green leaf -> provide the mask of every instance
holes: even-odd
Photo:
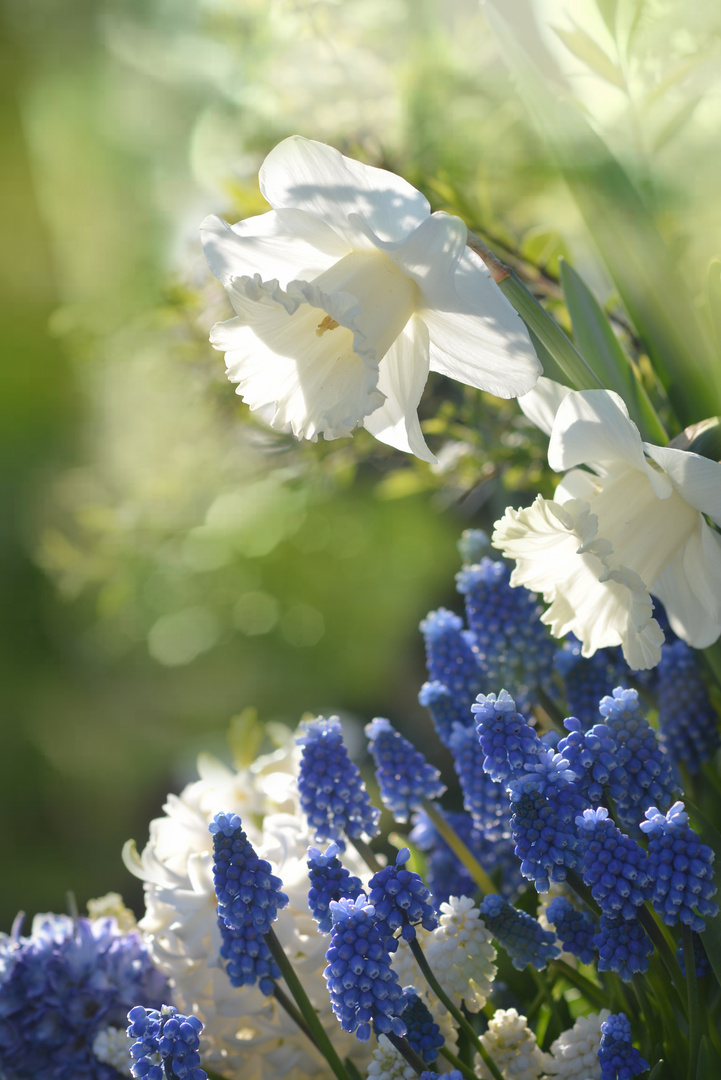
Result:
[[[717,1051],[711,1042],[708,1036],[704,1034],[700,1037],[696,1074],[696,1080],[709,1080],[710,1077],[715,1077],[719,1075],[719,1068],[721,1065],[721,1059]]]
[[[625,400],[632,420],[636,423],[644,438],[655,443],[665,444],[668,440],[667,434],[622,348],[607,318],[597,301],[580,276],[569,263],[562,261],[561,266],[561,279],[566,303],[572,323],[575,340],[581,354],[606,388],[616,391]]]
[[[657,153],[673,139],[685,126],[701,101],[703,97],[697,96],[687,102],[670,118],[657,135],[653,143],[653,150]]]
[[[649,1075],[648,1080],[666,1080],[667,1076],[668,1076],[665,1063],[663,1059],[661,1059],[656,1064]]]
[[[536,227],[531,229],[524,235],[520,249],[521,256],[530,263],[543,269],[557,277],[560,272],[560,259],[568,257],[568,251],[563,239],[557,230],[544,227]]]
[[[622,73],[602,49],[578,24],[574,23],[575,30],[568,31],[558,27],[552,28],[568,50],[601,78],[620,89],[625,89],[625,83]]]
[[[717,347],[721,348],[721,259],[713,258],[707,271],[706,288],[708,307],[711,324]]]
[[[572,194],[659,377],[675,407],[681,428],[711,413],[721,413],[721,367],[703,331],[683,277],[658,228],[652,214],[626,172],[577,108],[554,95],[511,27],[496,6],[486,5],[487,17],[502,46],[502,54],[516,78],[519,91]]]
[[[597,7],[605,24],[611,35],[615,37],[617,5],[617,0],[596,0]]]

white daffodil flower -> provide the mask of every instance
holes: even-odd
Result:
[[[360,423],[379,440],[434,462],[421,432],[416,410],[430,369],[504,398],[530,391],[541,370],[524,325],[493,280],[480,258],[466,246],[467,230],[462,220],[441,212],[431,214],[427,199],[399,176],[355,162],[322,143],[291,136],[270,152],[260,171],[260,189],[273,210],[231,226],[213,215],[201,224],[203,245],[211,270],[223,282],[237,316],[211,328],[211,343],[226,354],[227,374],[251,409],[265,411],[273,427],[306,439],[345,437]]]
[[[584,657],[603,647],[621,645],[628,665],[634,669],[651,668],[660,661],[663,633],[653,614],[652,594],[663,602],[674,633],[697,649],[713,643],[721,633],[721,537],[705,518],[721,526],[721,464],[689,452],[643,442],[620,396],[605,390],[571,392],[543,378],[520,403],[526,414],[551,435],[547,460],[555,471],[569,470],[550,501],[540,497],[529,508],[508,511],[496,526],[492,543],[517,562],[510,581],[541,593],[550,606],[542,617],[557,637],[572,631],[582,642]],[[583,463],[590,471],[574,468]]]

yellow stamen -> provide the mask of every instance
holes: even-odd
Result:
[[[336,329],[340,324],[329,315],[326,315],[319,324],[315,332],[320,337],[325,331]]]

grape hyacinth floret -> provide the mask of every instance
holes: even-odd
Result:
[[[406,986],[403,991],[404,1006],[401,1015],[402,1020],[407,1029],[406,1038],[412,1049],[418,1053],[425,1063],[430,1063],[437,1059],[439,1048],[444,1045],[445,1040],[433,1018],[427,1006],[412,986]]]
[[[585,806],[574,784],[574,773],[567,768],[568,764],[565,758],[551,750],[544,750],[525,774],[514,776],[508,783],[512,811],[511,826],[516,855],[521,859],[521,874],[533,881],[538,892],[546,892],[550,887],[550,883],[564,880],[569,869],[575,869],[580,865],[582,857],[574,822],[576,815]]]
[[[615,688],[612,696],[603,697],[598,707],[611,736],[617,744],[618,763],[625,769],[626,781],[615,803],[620,824],[630,828],[639,824],[646,809],[653,805],[665,807],[672,803],[673,794],[679,790],[672,762],[659,742],[655,732],[641,712],[636,690]]]
[[[513,686],[520,709],[526,708],[533,704],[538,686],[546,682],[556,647],[540,620],[542,610],[534,594],[523,588],[512,588],[509,583],[510,570],[505,563],[484,556],[477,565],[467,566],[456,577],[458,591],[464,596],[467,624],[472,635],[473,647],[483,673],[483,685],[500,689],[504,686]]]
[[[166,980],[155,967],[139,932],[120,933],[115,918],[89,919],[47,914],[35,917],[30,936],[21,936],[22,915],[16,919],[11,935],[0,935],[0,1074],[4,1080],[75,1080],[79,1077],[92,1077],[96,1080],[120,1080],[116,1067],[95,1055],[94,1045],[100,1035],[108,1037],[125,1029],[128,1009],[139,1000],[159,1005],[170,993]]]
[[[475,824],[489,840],[509,835],[509,825],[510,805],[508,796],[502,784],[493,779],[485,769],[485,757],[474,728],[455,724],[447,744],[453,755],[455,769],[463,795],[465,809],[471,816]]]
[[[481,687],[484,676],[472,647],[472,639],[464,628],[462,617],[444,608],[429,613],[421,622],[420,628],[424,638],[429,681],[436,681],[445,685],[457,701],[462,714],[458,716],[459,721],[469,723],[468,709]]]
[[[610,1015],[601,1025],[601,1037],[599,1055],[601,1066],[601,1080],[629,1080],[649,1069],[649,1064],[633,1046],[630,1022],[624,1013]]]
[[[515,908],[498,895],[492,894],[484,898],[480,906],[480,913],[488,928],[510,957],[514,967],[521,970],[530,964],[538,970],[544,969],[549,960],[558,957],[559,950],[555,943],[555,936],[552,932],[544,930],[536,919],[524,912]]]
[[[372,806],[357,766],[351,761],[343,742],[341,724],[337,717],[319,718],[304,725],[301,736],[297,741],[302,750],[298,781],[298,788],[301,805],[317,841],[331,840],[336,842],[341,850],[345,849],[344,832],[350,839],[365,839],[378,835],[380,811]]]
[[[376,873],[369,882],[368,903],[374,906],[376,924],[383,938],[385,948],[390,952],[395,952],[398,946],[395,934],[399,929],[404,940],[411,941],[417,936],[414,927],[420,923],[425,930],[433,930],[438,924],[438,917],[430,901],[430,892],[417,873],[404,869],[410,857],[410,849],[404,848],[398,852],[395,864],[390,864]]]
[[[363,895],[353,900],[346,898],[330,903],[333,923],[331,944],[326,953],[327,965],[323,975],[328,985],[332,1008],[344,1031],[355,1034],[360,1041],[368,1041],[372,1024],[377,1032],[404,1036],[407,1028],[399,1016],[403,1006],[403,992],[391,964],[390,957],[377,923],[374,908]]]
[[[657,668],[658,680],[659,726],[663,743],[676,761],[683,763],[691,774],[697,774],[703,764],[711,758],[721,743],[718,727],[719,718],[709,698],[698,655],[685,643],[679,639],[662,646],[662,658]]]
[[[337,901],[344,897],[355,899],[363,892],[363,886],[359,878],[354,876],[343,866],[338,855],[340,847],[333,841],[324,854],[314,847],[308,848],[308,871],[311,886],[308,895],[310,911],[317,923],[320,932],[329,933],[332,927],[332,919],[330,909],[330,901]]]
[[[607,916],[631,919],[635,917],[637,908],[645,902],[650,892],[649,860],[646,851],[631,838],[622,833],[608,816],[606,808],[600,807],[594,810],[588,809],[576,819],[579,836],[583,844],[584,857],[583,866],[583,880],[591,889],[593,897]]]
[[[368,748],[376,764],[376,776],[384,805],[392,812],[396,822],[407,823],[412,812],[420,808],[425,798],[431,800],[439,798],[446,790],[445,785],[441,782],[439,770],[428,764],[421,752],[416,751],[412,744],[393,728],[388,719],[376,718],[364,728],[369,744]]]
[[[611,694],[612,689],[627,682],[630,672],[618,647],[599,649],[590,657],[583,658],[581,643],[571,633],[554,656],[554,668],[561,675],[566,693],[566,703],[570,715],[579,719],[583,731],[593,726],[598,716],[598,703],[605,696]]]
[[[516,709],[515,701],[505,689],[498,694],[479,695],[471,708],[475,718],[477,733],[484,756],[484,768],[494,781],[504,781],[517,772],[522,772],[527,764],[531,765],[544,748],[537,735]]]
[[[163,1005],[160,1010],[148,1009],[138,1005],[128,1012],[128,1035],[136,1039],[130,1050],[133,1060],[132,1075],[140,1080],[207,1080],[207,1074],[200,1065],[199,1038],[204,1026],[197,1016],[185,1016],[171,1006]]]
[[[261,992],[266,996],[270,996],[274,991],[274,980],[279,979],[281,974],[262,933],[253,922],[252,917],[248,912],[245,925],[241,928],[230,928],[221,917],[217,918],[222,940],[219,956],[227,961],[225,970],[232,985],[238,987],[257,984]]]
[[[593,937],[593,944],[599,954],[598,968],[599,972],[612,971],[616,973],[625,981],[630,981],[635,974],[643,974],[648,970],[650,957],[654,950],[653,944],[640,921],[636,918],[630,919],[614,918],[601,914],[599,932]]]
[[[653,889],[651,898],[654,907],[667,925],[675,925],[679,920],[699,934],[705,929],[705,918],[713,918],[718,912],[718,904],[710,899],[716,892],[712,867],[714,851],[700,842],[699,836],[688,826],[688,815],[684,810],[684,803],[678,800],[664,816],[655,806],[646,811],[646,820],[640,826],[649,838],[649,868]]]
[[[213,878],[218,904],[218,915],[229,928],[242,932],[251,925],[261,934],[266,934],[277,917],[277,911],[288,905],[288,897],[279,889],[283,881],[272,873],[271,863],[259,858],[244,832],[238,814],[218,813],[209,826],[214,842]]]
[[[564,726],[569,734],[560,739],[556,750],[567,759],[570,768],[575,775],[577,788],[593,807],[601,804],[604,798],[604,788],[614,801],[623,797],[623,787],[626,777],[625,769],[617,763],[617,744],[604,724],[596,724],[584,731],[578,718],[572,716],[564,720]]]
[[[551,1059],[545,1066],[545,1072],[550,1077],[557,1077],[566,1080],[598,1080],[601,1074],[598,1055],[600,1044],[602,1023],[611,1015],[609,1009],[603,1009],[600,1014],[592,1014],[578,1018],[571,1029],[564,1032],[551,1044],[550,1053]]]
[[[428,962],[445,991],[459,1002],[463,1002],[467,1011],[475,1013],[481,1010],[491,992],[497,969],[495,963],[497,954],[492,942],[492,935],[480,917],[480,911],[471,898],[452,896],[448,902],[442,904],[440,908],[440,925],[423,944]]]
[[[564,950],[574,954],[585,964],[591,963],[594,956],[593,938],[598,931],[598,924],[589,911],[576,909],[564,896],[555,896],[546,909],[546,920],[555,927],[557,937],[561,942]]]

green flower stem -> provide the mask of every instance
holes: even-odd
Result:
[[[683,924],[682,931],[683,954],[686,972],[686,979],[689,1025],[689,1043],[688,1080],[695,1080],[697,1071],[697,1062],[698,1050],[701,1037],[701,1023],[696,972],[696,963],[694,953],[692,932],[689,926]]]
[[[426,1070],[426,1066],[422,1059],[413,1049],[408,1042],[406,1038],[400,1037],[391,1032],[386,1032],[386,1037],[414,1070],[419,1077]]]
[[[686,985],[674,954],[669,945],[665,935],[646,906],[642,905],[638,910],[638,916],[640,921],[657,950],[679,996],[684,1012],[687,1006],[686,995]]]
[[[298,1010],[282,988],[278,984],[274,982],[273,995],[279,1004],[294,1021],[315,1046],[320,1050],[313,1034]]]
[[[477,236],[469,232],[467,245],[480,256],[489,268],[496,283],[526,324],[548,351],[571,387],[576,390],[597,389],[603,385],[562,330],[536,299],[513,270],[495,257]]]
[[[476,1075],[471,1068],[455,1055],[445,1046],[439,1048],[439,1053],[456,1069],[460,1071],[466,1080],[477,1080]]]
[[[327,1061],[338,1080],[349,1080],[349,1076],[319,1019],[304,989],[284,951],[272,927],[263,937],[297,1004],[304,1021],[313,1034],[314,1040],[318,1048]]]
[[[580,874],[573,870],[567,870],[566,882],[586,905],[596,917],[601,913],[601,909],[594,899],[590,888],[584,883]]]
[[[443,989],[433,973],[416,937],[410,941],[410,948],[426,980],[433,991],[442,1003],[451,1014],[470,1041],[472,1046],[480,1055],[495,1080],[503,1080],[503,1076],[471,1026],[466,1019],[461,1011],[453,1002]]]
[[[494,894],[498,891],[491,878],[452,827],[430,800],[423,799],[423,808],[444,840],[464,865],[484,894]]]
[[[349,839],[359,854],[371,870],[375,873],[379,872],[382,868],[371,848],[366,842],[360,839]]]
[[[536,970],[531,964],[528,969],[538,989],[539,993],[543,993],[544,999],[550,1012],[551,1017],[559,1030],[563,1030],[565,1026],[561,1019],[560,1013],[556,1002],[553,997],[552,991],[544,975]]]
[[[599,1009],[605,1008],[608,1000],[607,995],[602,988],[598,986],[584,975],[573,968],[563,960],[554,959],[549,962],[567,981],[571,983],[591,1002]]]

